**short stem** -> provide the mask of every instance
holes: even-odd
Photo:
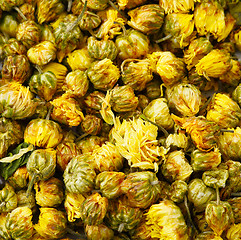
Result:
[[[150,120],[143,114],[141,114],[140,117],[141,118],[146,121],[158,127],[159,130],[163,132],[165,137],[167,138],[169,135],[169,133],[165,130],[167,129],[165,129],[161,126],[160,126],[154,122]]]
[[[125,27],[122,23],[118,22],[115,21],[114,24],[118,24],[122,29],[124,37],[125,36],[127,35],[127,31]]]
[[[202,110],[206,109],[207,105],[208,106],[212,99],[212,98],[211,96],[199,110],[199,114]]]
[[[66,230],[68,233],[73,235],[79,238],[83,239],[87,239],[85,235],[83,234],[79,234],[81,233],[76,232],[73,230],[67,227]]]
[[[33,186],[36,180],[37,176],[37,172],[35,172],[32,177],[28,185],[28,188],[26,193],[27,197],[28,198],[31,192]]]
[[[155,41],[156,43],[160,43],[169,39],[173,37],[173,35],[171,34],[168,35],[160,39]]]
[[[27,21],[28,20],[22,12],[18,7],[14,7],[14,8],[23,19],[25,21]]]
[[[43,71],[40,66],[36,64],[36,65],[33,66],[37,69],[37,71],[40,73],[38,74],[43,74]]]
[[[121,223],[118,228],[118,232],[120,232],[121,233],[124,229],[125,223]]]
[[[80,14],[74,23],[72,23],[68,28],[67,26],[66,32],[69,32],[73,30],[82,18],[87,8],[87,0],[86,0],[84,4],[84,6],[81,13]]]
[[[80,140],[89,135],[88,133],[85,133],[83,134],[76,139],[75,142],[79,141]]]
[[[220,203],[220,198],[219,189],[220,188],[216,187],[216,191],[217,201],[217,205],[221,204]]]
[[[68,3],[67,12],[70,12],[71,10],[72,4],[72,0],[68,0]]]
[[[220,129],[220,132],[225,132],[234,133],[234,130],[222,129]]]
[[[48,120],[50,119],[50,117],[52,110],[54,107],[52,104],[49,109],[45,119]]]

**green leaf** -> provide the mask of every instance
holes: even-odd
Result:
[[[11,157],[16,160],[11,161],[13,162],[7,163],[0,163],[0,175],[6,180],[11,176],[12,176],[15,171],[20,167],[26,164],[30,155],[34,149],[32,146],[27,143],[24,142],[19,145],[11,152],[7,155],[7,157]],[[18,154],[22,152],[24,153],[22,154]],[[17,155],[17,160],[16,158]],[[26,148],[26,152],[25,150]],[[21,157],[18,157],[19,156]]]

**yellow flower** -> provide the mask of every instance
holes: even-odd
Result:
[[[241,51],[241,27],[234,35],[234,41],[238,50]]]
[[[189,12],[189,10],[194,10],[194,0],[172,0],[174,1],[166,0],[160,0],[159,2],[160,8],[161,6],[164,10],[166,14],[168,14],[174,12]]]
[[[131,9],[136,7],[137,6],[144,4],[147,0],[117,0],[118,6],[121,7],[119,8],[123,10],[126,9]]]
[[[117,119],[116,117],[114,127],[111,132],[114,140],[115,140],[115,144],[121,155],[128,160],[129,165],[132,167],[138,167],[143,169],[147,169],[149,168],[157,170],[157,163],[160,161],[159,158],[161,155],[163,158],[167,151],[167,150],[162,147],[158,146],[157,136],[158,132],[158,128],[152,124],[141,119],[140,118],[127,121],[125,120],[121,123],[118,117]]]
[[[81,110],[77,101],[70,95],[66,93],[61,96],[53,100],[51,103],[54,107],[51,116],[53,119],[67,125],[72,126],[78,126],[84,118],[84,116]]]
[[[68,73],[68,69],[63,65],[55,62],[52,62],[46,65],[42,68],[43,72],[47,72],[48,71],[53,72],[57,79],[57,91],[62,91],[62,87],[64,83],[65,79],[65,77],[67,74]]]
[[[67,61],[70,66],[72,70],[73,71],[78,69],[84,71],[88,69],[94,60],[95,59],[91,58],[88,52],[87,47],[86,48],[78,49],[68,54],[67,59]]]
[[[74,222],[75,220],[80,218],[81,216],[80,208],[85,199],[85,198],[82,194],[78,193],[71,193],[67,192],[64,204],[65,209],[67,213],[69,223],[70,222]]]
[[[175,205],[172,201],[168,200],[164,200],[157,204],[153,204],[150,208],[148,212],[146,213],[147,225],[151,230],[151,237],[154,238],[158,238],[164,240],[188,240],[189,238],[187,231],[187,226],[184,219],[183,215],[179,207]]]
[[[209,80],[209,77],[219,78],[220,77],[228,72],[231,68],[232,67],[231,62],[231,58],[229,54],[228,54],[224,51],[216,49],[214,49],[199,61],[195,66],[198,74],[201,75],[202,75]]]

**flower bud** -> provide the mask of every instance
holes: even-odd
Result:
[[[241,221],[241,197],[237,197],[233,198],[227,199],[227,201],[230,205],[232,209],[234,215],[234,219],[235,223],[240,223]]]
[[[16,208],[17,206],[17,196],[13,188],[10,184],[6,183],[5,187],[1,190],[0,191],[0,213],[9,212]]]
[[[26,55],[26,51],[27,52],[25,47],[21,42],[14,38],[10,38],[7,42],[7,43],[4,44],[3,49],[5,55],[8,56],[17,54],[20,55]]]
[[[177,180],[171,184],[170,191],[170,198],[173,202],[178,203],[183,202],[184,198],[186,195],[188,191],[188,187],[187,183],[181,180]]]
[[[114,236],[114,231],[110,228],[103,224],[101,224],[96,226],[94,225],[86,225],[85,228],[85,232],[87,236],[88,239],[95,240],[112,240]]]
[[[14,189],[19,190],[25,188],[27,186],[27,182],[29,177],[29,175],[27,171],[26,166],[21,166],[23,167],[20,167],[16,170],[12,176],[8,178],[8,181],[9,183]]]
[[[86,115],[84,120],[82,121],[81,126],[82,131],[89,134],[94,135],[98,135],[100,133],[102,126],[102,120],[94,115]]]
[[[18,207],[27,207],[31,209],[33,213],[37,210],[36,202],[35,199],[35,195],[33,191],[27,196],[26,190],[21,190],[17,192]]]
[[[2,32],[8,34],[10,37],[15,38],[17,33],[17,31],[19,24],[16,18],[16,17],[13,16],[13,14],[6,15],[1,18],[0,29]]]
[[[6,222],[7,213],[1,213],[0,216],[0,237],[5,240],[11,240],[11,237],[8,231],[5,226]]]
[[[159,3],[160,7],[162,7],[165,11],[165,13],[170,14],[168,13],[177,12],[189,12],[189,10],[193,10],[194,8],[194,2],[193,0],[189,1],[181,0],[177,2],[170,1],[164,0],[160,0]]]
[[[188,148],[189,144],[189,139],[184,133],[180,132],[177,133],[169,134],[167,138],[165,140],[165,146],[166,148],[170,148],[174,150],[181,149],[186,150]]]
[[[229,227],[227,231],[227,234],[226,235],[228,240],[237,240],[241,238],[241,223],[237,224],[234,224]]]

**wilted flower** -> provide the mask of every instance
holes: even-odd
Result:
[[[151,232],[151,237],[156,238],[173,240],[178,239],[187,240],[189,239],[187,231],[187,226],[182,213],[179,207],[169,200],[164,200],[157,204],[153,204],[150,208],[146,214],[147,224],[148,228],[150,228]]]
[[[58,16],[60,14],[64,11],[64,7],[63,3],[59,0],[41,0],[37,1],[37,17],[39,24],[41,24],[45,22],[49,22],[55,20]]]
[[[94,183],[96,175],[95,171],[94,170],[94,164],[90,164],[91,158],[92,160],[92,155],[91,155],[87,153],[78,156],[72,159],[67,166],[65,170],[63,175],[65,186],[68,192],[73,193],[80,193],[82,194],[87,193],[94,189]]]
[[[132,20],[128,21],[128,25],[135,29],[140,31],[147,35],[157,33],[160,29],[162,26],[164,18],[164,9],[160,8],[158,4],[147,4],[129,11],[128,14],[131,18],[131,19]]]
[[[51,115],[52,119],[53,119],[61,123],[71,126],[78,126],[84,118],[84,116],[80,108],[79,104],[70,94],[66,93],[53,100],[51,103],[54,107],[52,112]]]
[[[146,209],[156,202],[159,199],[161,191],[161,187],[159,183],[159,181],[155,173],[148,171],[145,171],[141,172],[129,173],[121,184],[121,188],[122,192],[126,195],[128,200],[128,204],[132,207],[137,207]]]
[[[0,115],[4,117],[15,119],[23,119],[32,116],[35,112],[36,106],[37,108],[37,103],[33,101],[33,96],[29,90],[29,88],[21,85],[20,83],[14,82],[10,82],[0,87]]]
[[[218,148],[214,148],[214,150],[208,152],[204,152],[197,149],[192,152],[191,155],[191,165],[194,171],[203,171],[215,168],[221,163],[221,154]]]
[[[73,71],[68,73],[65,80],[65,85],[63,86],[63,90],[64,90],[71,95],[77,96],[78,97],[82,97],[87,93],[89,86],[89,81],[85,72],[80,70],[75,70]]]
[[[172,119],[173,118],[175,123],[183,129],[185,129],[188,134],[190,134],[192,140],[197,148],[202,151],[209,151],[215,147],[217,142],[217,138],[220,132],[220,129],[218,125],[214,122],[208,120],[202,116],[195,117],[181,118],[178,117],[174,115],[172,115]]]
[[[94,60],[94,59],[90,57],[87,47],[85,48],[79,49],[72,51],[74,52],[69,53],[67,57],[67,61],[70,66],[72,70],[73,71],[78,69],[79,70],[85,71],[86,70],[89,68]]]
[[[30,61],[34,64],[40,65],[45,65],[51,61],[55,60],[56,56],[56,52],[57,50],[54,44],[50,41],[44,41],[28,49],[27,54],[28,57]]]
[[[62,181],[56,178],[53,177],[47,180],[43,180],[36,183],[35,183],[34,187],[36,194],[35,196],[37,204],[41,206],[42,207],[55,207],[61,204],[64,199],[63,186],[63,185]]]
[[[17,82],[22,83],[26,81],[30,77],[31,73],[30,62],[29,64],[28,58],[24,55],[12,55],[14,56],[9,56],[5,58],[3,65],[2,72],[2,79],[8,82],[14,81]]]
[[[194,25],[193,14],[183,13],[172,13],[166,15],[165,20],[163,26],[163,33],[167,36],[171,36],[167,41],[168,45],[171,45],[172,48],[183,48],[187,46],[192,38],[193,38],[195,33],[194,30]]]
[[[62,130],[58,123],[55,122],[50,120],[42,119],[33,119],[33,120],[29,122],[29,123],[25,129],[24,136],[24,140],[26,143],[30,143],[36,146],[44,148],[49,148],[56,147],[61,141],[63,137]]]
[[[165,146],[166,148],[170,148],[175,150],[177,149],[181,149],[186,150],[188,148],[189,144],[189,139],[185,134],[180,131],[181,132],[170,134],[168,136],[165,140]]]
[[[193,85],[191,84],[179,83],[181,84],[177,84],[170,88],[167,88],[166,91],[168,106],[172,109],[176,109],[181,115],[186,116],[192,116],[196,115],[199,111],[199,110],[201,103],[201,93],[199,89]]]
[[[231,128],[236,127],[239,123],[241,119],[241,110],[238,104],[227,95],[228,94],[216,93],[218,94],[214,94],[212,100],[210,104],[207,108],[207,117],[206,115],[207,120],[212,121],[219,125],[222,128]]]
[[[201,37],[199,38],[197,38],[191,41],[187,49],[185,50],[184,51],[184,61],[187,65],[187,69],[189,70],[197,64],[200,59],[201,59],[213,49],[213,47],[211,43],[207,38]]]
[[[202,75],[209,80],[211,76],[212,77],[217,78],[221,77],[225,74],[232,68],[230,55],[228,54],[224,51],[217,49],[215,49],[211,51],[198,62],[195,66],[198,74],[201,75]]]
[[[120,76],[120,72],[117,66],[115,66],[111,60],[106,58],[105,59],[95,62],[94,61],[88,70],[87,69],[87,74],[90,80],[93,84],[95,89],[106,91],[113,88]]]
[[[40,208],[40,212],[39,219],[38,223],[34,225],[35,230],[42,236],[48,239],[55,239],[63,237],[66,232],[67,224],[67,220],[65,215],[63,212],[53,208]]]
[[[161,171],[165,178],[171,182],[178,180],[182,180],[185,181],[189,178],[193,171],[191,166],[188,162],[183,151],[181,150],[179,151],[174,151],[168,154],[167,158],[164,160],[161,166]]]
[[[152,100],[143,111],[143,114],[149,119],[153,121],[158,125],[168,130],[173,128],[174,123],[171,117],[169,109],[167,104],[167,100],[164,98],[158,98],[153,100]]]
[[[186,71],[184,62],[181,58],[177,58],[173,53],[169,52],[155,52],[149,57],[154,59],[150,61],[152,62],[150,63],[154,66],[153,67],[159,75],[166,86],[170,86],[173,85],[181,80],[185,75],[185,71]],[[157,56],[155,58],[154,54],[155,55]]]
[[[66,192],[65,200],[64,205],[65,209],[67,213],[68,220],[69,222],[73,222],[80,218],[81,216],[81,209],[80,211],[81,206],[85,199],[85,198],[82,194],[78,193],[74,193]]]
[[[216,199],[216,192],[213,188],[207,187],[201,179],[195,178],[188,184],[188,197],[189,201],[193,203],[197,212],[201,212],[205,210],[206,207],[209,202]]]
[[[32,212],[30,208],[26,207],[17,207],[17,208],[7,215],[6,222],[6,228],[10,234],[13,239],[24,239],[28,240],[32,239],[33,231],[34,230],[32,220]]]

